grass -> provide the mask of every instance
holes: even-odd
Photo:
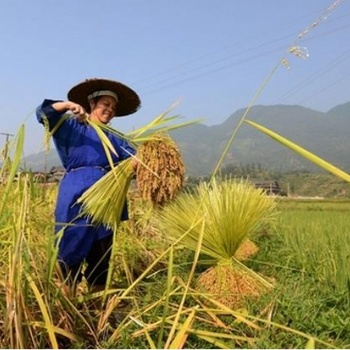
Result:
[[[349,202],[342,201],[338,202],[331,202],[327,202],[317,204],[309,203],[305,210],[299,209],[294,209],[285,213],[281,231],[283,236],[283,240],[288,248],[289,254],[295,257],[294,263],[301,269],[310,273],[317,277],[319,283],[327,284],[329,288],[342,292],[347,292],[350,284],[349,258],[350,246],[350,227],[347,218],[349,206]],[[310,214],[312,210],[312,220],[310,220]]]

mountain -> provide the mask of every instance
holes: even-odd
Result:
[[[350,124],[350,102],[343,105],[338,106],[325,113],[299,106],[276,105],[272,106],[253,106],[246,119],[254,121],[278,133],[338,167],[346,171],[350,171],[350,139],[348,135]],[[177,141],[182,152],[190,175],[207,175],[211,173],[217,164],[233,132],[240,121],[246,110],[242,109],[234,113],[223,124],[212,126],[194,125],[184,129],[177,130],[172,133],[173,138]],[[248,164],[255,163],[269,169],[285,172],[293,170],[320,171],[320,169],[293,152],[244,122],[239,129],[225,158],[224,164],[235,163]]]
[[[348,135],[350,128],[350,102],[337,106],[325,113],[296,105],[278,105],[268,106],[258,105],[252,107],[246,119],[254,121],[278,133],[345,171],[350,172],[350,139]],[[171,135],[178,145],[184,160],[187,170],[187,174],[191,176],[205,176],[210,174],[217,164],[232,134],[243,116],[245,109],[241,109],[232,114],[226,121],[221,124],[210,126],[202,124],[197,124],[173,131]],[[285,172],[294,170],[313,171],[321,172],[321,170],[295,153],[260,132],[246,123],[242,123],[224,160],[223,166],[227,164],[258,164],[265,168]],[[25,157],[25,167],[37,171],[47,169],[61,164],[54,149],[46,155],[42,153]]]
[[[52,149],[48,151],[39,152],[35,154],[29,155],[25,157],[21,165],[21,168],[25,169],[29,169],[33,171],[49,172],[52,167],[62,166],[59,158],[55,150],[56,149]]]

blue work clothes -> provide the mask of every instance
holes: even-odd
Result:
[[[74,266],[82,263],[87,256],[94,242],[113,234],[112,230],[102,225],[93,225],[88,217],[79,216],[82,209],[80,204],[76,203],[77,199],[89,188],[108,172],[110,168],[106,154],[101,141],[95,130],[86,123],[80,122],[75,118],[68,118],[62,122],[62,117],[66,113],[56,111],[51,105],[57,101],[45,99],[43,103],[36,110],[37,119],[41,124],[48,125],[50,132],[60,121],[62,123],[55,131],[52,137],[61,162],[66,171],[59,185],[55,211],[55,233],[64,228],[64,233],[59,242],[58,258],[69,266]],[[136,153],[135,149],[125,140],[110,132],[104,132],[116,150],[117,155],[111,154],[113,163],[116,164]],[[128,220],[127,203],[125,202],[121,220]]]

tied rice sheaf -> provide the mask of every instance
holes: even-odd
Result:
[[[185,167],[176,143],[168,135],[159,135],[153,139],[144,143],[138,148],[137,154],[141,164],[137,167],[136,176],[138,190],[142,199],[151,201],[155,206],[162,206],[168,201],[174,198],[184,185],[185,171]],[[147,165],[142,167],[142,164]]]

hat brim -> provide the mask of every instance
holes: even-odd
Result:
[[[70,101],[77,103],[84,107],[87,112],[90,113],[90,105],[88,100],[88,96],[94,92],[100,90],[109,90],[115,93],[118,97],[118,102],[117,107],[116,116],[125,116],[136,112],[140,108],[141,102],[139,97],[134,90],[123,84],[119,82],[111,80],[103,79],[90,79],[78,84],[69,90],[67,96]]]

